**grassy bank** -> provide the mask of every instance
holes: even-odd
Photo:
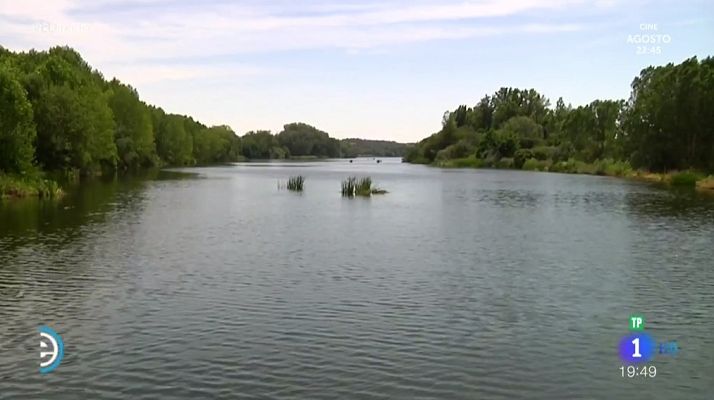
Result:
[[[698,190],[712,194],[714,194],[714,175],[709,175],[709,176],[701,179],[696,182],[696,187]]]
[[[4,174],[0,173],[0,198],[19,198],[28,197],[55,198],[63,196],[63,192],[59,185],[55,180],[47,179],[41,174],[32,174],[24,175]]]
[[[530,171],[536,171],[607,176],[627,178],[680,187],[691,187],[703,191],[709,191],[714,193],[714,175],[707,175],[699,172],[690,170],[661,173],[633,169],[628,162],[608,159],[588,163],[572,159],[566,161],[554,162],[548,159],[542,160],[531,158],[520,162],[511,158],[502,158],[496,161],[490,161],[479,159],[472,155],[468,157],[436,161],[430,165],[445,168],[484,168],[507,169],[518,169]]]

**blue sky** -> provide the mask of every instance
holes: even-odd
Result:
[[[499,0],[459,1],[443,0],[291,1],[83,0],[0,0],[0,45],[13,50],[44,49],[54,45],[68,45],[77,49],[92,66],[135,87],[145,101],[162,107],[169,112],[188,114],[208,124],[229,124],[237,133],[260,129],[279,131],[284,123],[302,121],[329,132],[332,136],[416,141],[439,129],[442,113],[461,104],[471,105],[502,86],[535,88],[555,102],[559,96],[575,106],[597,99],[627,98],[632,79],[643,67],[714,55],[714,3],[710,1],[583,0],[567,1]],[[638,46],[627,39],[641,35],[657,35],[659,50],[647,46],[652,54],[638,54]]]

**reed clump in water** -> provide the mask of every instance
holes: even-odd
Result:
[[[299,192],[303,191],[305,179],[303,176],[299,175],[297,176],[291,176],[288,180],[286,185],[288,190],[295,191],[299,191]]]
[[[341,188],[341,192],[343,196],[348,197],[361,196],[368,197],[374,194],[384,194],[388,191],[373,186],[372,183],[371,177],[364,177],[359,179],[356,177],[348,177],[347,179],[342,181]]]

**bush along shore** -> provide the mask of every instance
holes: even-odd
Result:
[[[10,175],[0,173],[0,199],[5,198],[37,197],[45,199],[50,199],[59,198],[65,194],[57,182],[51,179],[44,178],[41,174],[29,175]]]
[[[473,106],[463,105],[443,115],[441,130],[410,147],[403,161],[452,168],[500,168],[627,177],[679,186],[695,187],[703,191],[712,191],[714,166],[714,114],[710,112],[714,99],[714,58],[710,57],[700,60],[694,57],[680,63],[646,68],[633,81],[631,95],[627,100],[596,100],[586,105],[575,107],[568,105],[560,97],[553,108],[547,98],[533,89],[502,88],[492,95],[486,95]]]

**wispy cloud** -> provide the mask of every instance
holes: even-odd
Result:
[[[3,2],[0,13],[8,21],[2,29],[5,37],[22,39],[18,45],[44,47],[64,42],[87,52],[89,58],[102,62],[120,59],[141,60],[156,57],[199,57],[220,54],[327,48],[358,49],[444,39],[459,39],[517,32],[545,33],[580,29],[576,24],[524,24],[511,27],[492,23],[488,19],[522,14],[532,10],[555,9],[579,4],[583,1],[494,0],[458,2],[370,2],[359,4],[310,3],[306,4],[279,2],[284,7],[279,8],[259,2],[237,3],[220,1],[195,3],[179,1],[92,2],[63,0],[50,2],[30,1],[22,2]]]
[[[457,93],[477,90],[465,84],[498,73],[514,66],[501,63],[488,73],[478,75],[472,70],[489,67],[493,57],[478,58],[476,53],[509,55],[531,44],[546,47],[557,37],[559,42],[571,41],[575,49],[582,31],[597,30],[612,22],[613,9],[624,10],[622,0],[291,0],[127,0],[24,0],[0,2],[0,44],[13,50],[42,49],[57,45],[68,45],[78,50],[86,60],[109,78],[116,77],[135,86],[147,100],[215,122],[226,122],[249,129],[274,127],[305,114],[315,123],[325,122],[326,128],[343,125],[338,119],[352,118],[352,136],[393,124],[390,133],[408,135],[439,119],[427,115],[426,106],[442,112]],[[424,90],[437,90],[421,99],[422,112],[404,104],[401,112],[409,124],[379,121],[396,104],[404,101],[397,94],[414,99]],[[458,48],[457,57],[469,58],[458,66],[432,56],[445,48]],[[204,106],[193,100],[209,87],[212,104]],[[409,53],[419,65],[405,65],[393,55]],[[457,69],[462,67],[459,84],[438,86],[437,81],[449,82]],[[353,86],[382,79],[368,90]],[[361,117],[354,115],[355,110],[365,114]],[[324,98],[332,99],[328,106]]]

